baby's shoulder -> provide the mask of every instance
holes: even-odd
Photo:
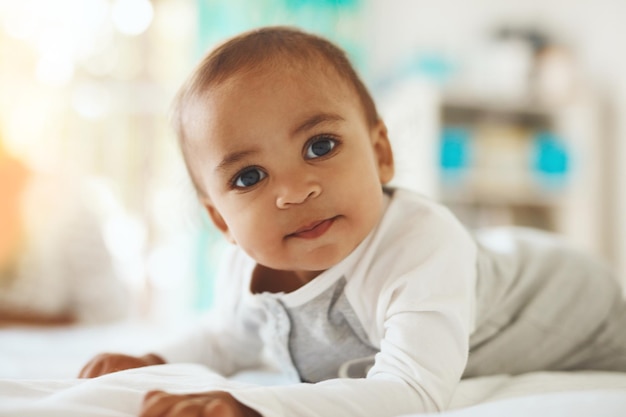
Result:
[[[430,243],[445,241],[452,239],[469,239],[469,234],[466,229],[457,218],[447,207],[428,197],[413,191],[400,188],[390,189],[391,194],[389,202],[379,225],[379,230],[385,237],[387,244],[394,246],[404,241],[425,243],[426,238]]]

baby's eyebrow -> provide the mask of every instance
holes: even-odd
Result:
[[[229,166],[235,164],[250,155],[257,153],[258,151],[253,149],[249,149],[251,150],[238,151],[227,154],[220,162],[216,167],[214,171],[224,171],[228,170]]]
[[[307,118],[304,122],[299,125],[292,131],[292,136],[310,129],[322,123],[329,122],[333,122],[346,120],[344,118],[336,114],[330,113],[319,113]]]
[[[333,113],[318,113],[306,119],[293,130],[292,135],[294,136],[299,133],[306,131],[320,124],[346,120],[342,117]],[[230,166],[251,155],[260,152],[256,149],[247,149],[249,150],[237,151],[227,154],[218,164],[215,169],[216,172],[222,172],[227,171]]]

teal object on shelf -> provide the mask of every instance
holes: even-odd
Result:
[[[457,171],[466,169],[469,164],[470,138],[471,136],[469,129],[460,127],[444,127],[441,133],[440,148],[440,168],[445,171]]]
[[[555,133],[548,131],[541,131],[536,133],[533,142],[532,167],[536,179],[541,187],[548,189],[555,189],[562,188],[566,183],[570,169],[570,156],[565,141]]]
[[[534,145],[534,156],[533,167],[536,172],[547,175],[566,175],[569,169],[569,155],[564,141],[554,133],[546,131],[542,131],[535,134]]]

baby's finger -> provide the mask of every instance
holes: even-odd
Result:
[[[239,414],[232,408],[232,406],[225,401],[221,399],[215,398],[206,403],[204,406],[200,417],[235,417]]]
[[[181,402],[182,396],[173,394],[170,394],[163,391],[150,391],[145,395],[140,412],[140,417],[164,417],[170,415],[169,411],[176,403]]]
[[[93,361],[84,366],[81,370],[79,374],[79,378],[89,378],[97,376],[99,376],[101,372],[102,366],[102,361],[97,361],[93,362]]]
[[[145,406],[147,402],[154,401],[154,398],[162,396],[164,394],[168,394],[164,391],[160,390],[151,390],[153,391],[148,391],[144,396],[143,401],[143,405]]]
[[[163,417],[203,417],[202,412],[207,401],[205,398],[199,398],[181,397],[179,401],[170,408]]]

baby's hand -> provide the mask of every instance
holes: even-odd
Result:
[[[138,357],[123,354],[109,353],[104,353],[98,355],[89,361],[82,369],[79,374],[79,378],[90,378],[127,369],[135,368],[166,363],[162,358],[154,354],[149,354]]]
[[[219,391],[191,394],[171,394],[161,391],[152,391],[147,393],[144,399],[140,415],[140,417],[180,417],[184,416],[205,417],[261,417],[261,414],[239,402],[228,393]]]

